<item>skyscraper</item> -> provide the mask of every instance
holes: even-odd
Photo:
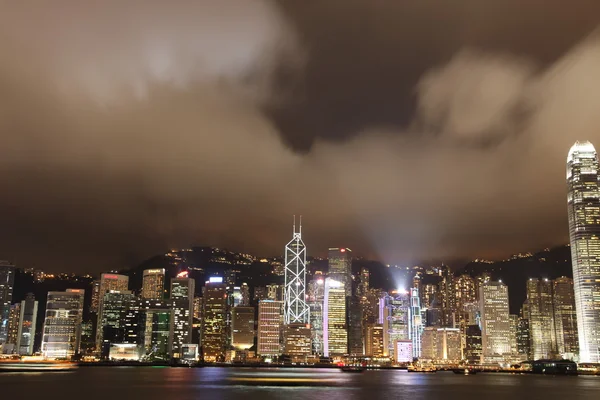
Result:
[[[164,292],[165,270],[161,268],[162,269],[148,269],[143,271],[143,276],[142,289],[141,296],[142,300],[150,299],[154,299],[161,300],[164,298]]]
[[[283,303],[279,301],[267,300],[259,300],[258,321],[258,331],[257,354],[261,356],[277,356],[281,354],[281,345],[283,322],[282,307]]]
[[[384,341],[386,348],[386,354],[393,358],[394,356],[394,343],[398,340],[411,340],[410,329],[411,331],[410,304],[410,300],[409,293],[405,291],[399,292],[394,291],[390,294],[385,294],[381,297],[379,307],[379,323],[383,325],[384,329]]]
[[[1,349],[5,353],[12,353],[17,351],[16,345],[18,340],[19,321],[20,319],[21,307],[21,303],[17,303],[12,305],[11,305],[8,319],[7,324],[7,338],[3,348]]]
[[[98,293],[98,308],[96,336],[96,350],[100,353],[103,340],[102,336],[103,334],[102,316],[103,310],[103,302],[106,294],[110,291],[124,292],[128,290],[129,276],[110,273],[102,273]]]
[[[8,320],[13,296],[14,276],[15,273],[14,266],[4,261],[0,261],[0,345],[6,342],[8,333]]]
[[[175,358],[181,358],[182,354],[182,346],[185,344],[190,344],[192,339],[193,305],[195,286],[195,281],[190,278],[176,278],[171,279],[170,300],[172,305],[171,332],[171,356]]]
[[[384,330],[381,324],[368,323],[365,329],[365,355],[371,357],[375,358],[379,358],[385,356],[387,352],[384,346]]]
[[[203,296],[203,309],[202,336],[201,340],[203,356],[205,362],[209,362],[224,361],[227,339],[226,325],[227,301],[226,285],[221,277],[211,277],[205,284]]]
[[[135,304],[137,299],[131,291],[121,291],[111,290],[104,295],[102,302],[102,312],[99,316],[98,323],[100,326],[101,334],[97,339],[96,348],[100,349],[101,358],[106,359],[109,357],[109,352],[112,344],[121,343],[127,343],[127,334],[126,316],[130,308]]]
[[[240,305],[233,308],[232,313],[232,333],[231,344],[234,349],[239,350],[246,350],[250,348],[254,345],[255,333],[255,308],[250,306],[242,306]]]
[[[33,294],[31,293],[26,295],[26,299],[20,302],[20,314],[17,337],[16,350],[19,355],[32,355],[35,338],[36,326],[38,307],[38,301],[36,301]]]
[[[529,315],[528,315],[531,339],[533,359],[544,359],[553,358],[557,355],[556,336],[554,321],[554,313],[552,297],[552,283],[547,279],[542,280],[530,278],[527,284],[527,296]]]
[[[296,233],[295,217],[293,228],[293,239],[285,246],[285,269],[284,273],[285,281],[284,320],[286,324],[295,323],[300,323],[309,324],[310,312],[306,299],[306,248],[302,240],[302,223],[300,218],[300,224],[299,231]]]
[[[346,297],[350,297],[352,294],[352,271],[351,267],[352,265],[351,250],[347,248],[329,248],[328,257],[328,261],[329,269],[328,276],[335,281],[341,282],[344,285]]]
[[[70,358],[78,353],[81,335],[81,328],[85,290],[81,289],[68,289],[64,292],[48,292],[41,351],[44,358]]]
[[[91,297],[90,312],[95,313],[99,312],[100,292],[100,285],[101,281],[99,280],[95,280],[92,282]]]
[[[322,275],[317,275],[309,282],[308,293],[308,302],[310,309],[310,323],[311,327],[312,349],[314,354],[321,355],[323,354],[323,312],[324,290],[324,280]]]
[[[347,353],[348,349],[348,337],[346,315],[346,292],[343,283],[336,281],[328,277],[325,281],[323,319],[323,335],[324,349],[323,354],[327,357],[334,355],[343,355]]]
[[[416,358],[420,357],[421,347],[421,335],[423,328],[419,294],[419,289],[414,287],[409,290],[410,294],[410,336],[412,343],[413,357]]]
[[[144,336],[143,343],[146,357],[150,360],[166,360],[170,359],[169,347],[170,343],[170,333],[172,313],[170,302],[154,300],[143,300],[141,310],[143,314],[143,324],[142,328]]]
[[[488,281],[480,285],[479,294],[481,315],[482,341],[482,363],[494,363],[504,355],[511,353],[510,331],[508,287],[500,281]]]
[[[600,362],[600,192],[598,180],[598,172],[599,166],[597,154],[593,145],[588,141],[575,143],[568,152],[566,175],[568,190],[567,200],[575,301],[577,318],[580,362]]]
[[[554,280],[553,285],[553,300],[555,317],[554,317],[556,329],[558,353],[565,358],[571,358],[579,354],[579,349],[577,331],[577,320],[575,308],[575,304],[573,284],[573,280],[566,277],[561,277]]]

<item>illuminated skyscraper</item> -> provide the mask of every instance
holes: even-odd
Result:
[[[162,300],[164,297],[164,293],[165,269],[148,269],[143,271],[143,276],[142,289],[141,296],[142,300],[151,299],[155,299]]]
[[[462,274],[454,280],[454,292],[456,299],[456,309],[460,311],[464,310],[464,305],[467,304],[474,303],[476,300],[475,287],[475,280],[470,276],[466,274]]]
[[[284,347],[284,354],[285,354],[291,357],[292,361],[296,362],[301,361],[306,361],[306,358],[312,353],[310,324],[289,324],[284,327],[283,337]]]
[[[323,317],[323,337],[324,349],[323,354],[327,357],[335,355],[342,355],[347,354],[348,348],[348,337],[346,315],[346,292],[343,284],[328,277],[325,281]]]
[[[527,284],[527,296],[529,315],[528,315],[533,357],[535,360],[542,359],[555,358],[557,354],[556,338],[556,334],[554,322],[554,313],[552,297],[552,284],[548,279],[540,280],[530,278]]]
[[[193,306],[195,283],[194,279],[181,277],[172,279],[171,278],[170,299],[173,311],[172,314],[170,332],[171,330],[171,355],[175,358],[182,358],[182,346],[186,344],[190,344],[192,340]]]
[[[565,358],[571,358],[579,354],[579,349],[577,333],[577,319],[575,309],[575,304],[573,284],[573,280],[566,277],[561,277],[554,280],[553,285],[553,299],[557,339],[558,353]]]
[[[324,280],[322,275],[317,275],[309,282],[308,289],[308,302],[310,309],[310,321],[311,329],[312,347],[314,354],[321,355],[323,354],[323,322]]]
[[[136,296],[130,291],[121,291],[111,290],[104,295],[102,302],[102,312],[99,316],[98,322],[101,328],[101,342],[96,345],[100,350],[101,358],[107,359],[109,356],[109,352],[112,344],[117,344],[128,343],[127,316],[130,308],[139,308],[138,302]],[[128,321],[133,322],[138,325],[136,317]],[[134,333],[133,344],[138,344]]]
[[[95,313],[97,313],[99,309],[100,295],[100,285],[101,281],[99,280],[95,280],[92,282],[91,297],[90,312]]]
[[[361,297],[366,296],[369,290],[370,278],[370,272],[368,268],[364,267],[362,267],[360,273],[358,290],[358,296]]]
[[[369,357],[378,358],[384,357],[387,352],[384,346],[384,332],[383,325],[370,323],[366,327],[365,332],[365,355]]]
[[[50,359],[61,358],[70,358],[78,353],[81,335],[81,328],[85,290],[81,289],[68,289],[64,292],[48,292],[41,351],[43,356]]]
[[[306,247],[302,240],[302,223],[300,217],[300,224],[299,231],[296,233],[295,219],[294,217],[293,234],[293,239],[285,246],[285,270],[284,274],[285,280],[284,320],[286,324],[295,323],[301,323],[308,324],[310,319],[310,311],[306,299]]]
[[[169,360],[171,356],[169,351],[171,322],[172,314],[172,308],[170,302],[162,300],[143,300],[141,310],[143,314],[143,325],[141,329],[143,330],[143,342],[144,352],[148,360]]]
[[[100,353],[103,340],[103,327],[102,323],[103,303],[106,294],[110,291],[124,292],[128,290],[129,276],[110,273],[103,273],[101,276],[98,294],[98,308],[96,336],[96,350]]]
[[[352,294],[352,263],[351,250],[347,248],[329,248],[328,257],[328,264],[329,266],[328,277],[343,284],[345,288],[346,297],[350,297]]]
[[[16,346],[18,340],[18,336],[19,322],[21,310],[21,303],[17,303],[12,305],[11,305],[8,319],[7,324],[7,339],[5,343],[5,347],[2,349],[4,353],[12,353],[17,351]]]
[[[419,292],[418,288],[410,288],[410,337],[412,341],[412,345],[413,355],[414,358],[419,358],[421,351],[421,335],[423,328],[421,311],[419,297]]]
[[[12,301],[15,271],[12,265],[4,261],[0,261],[0,345],[6,342],[8,333],[8,320]]]
[[[221,277],[211,277],[206,283],[204,288],[203,299],[202,346],[204,361],[208,362],[223,361],[225,354],[227,339],[226,325],[227,309],[227,300],[226,285]]]
[[[248,306],[236,306],[232,312],[232,335],[231,344],[234,349],[239,350],[246,350],[250,348],[254,345],[255,333],[255,308]]]
[[[384,341],[386,349],[385,354],[393,358],[394,356],[394,342],[398,340],[411,340],[410,331],[411,327],[410,308],[410,300],[408,292],[404,291],[400,292],[395,291],[390,294],[384,294],[380,300],[379,307],[379,323],[383,325],[384,329]]]
[[[258,329],[257,354],[261,356],[277,356],[281,354],[281,346],[283,323],[283,318],[282,309],[283,303],[279,301],[267,300],[259,300],[258,321]]]
[[[493,362],[503,355],[511,353],[510,331],[508,287],[499,281],[487,281],[486,283],[482,283],[479,290],[481,317],[482,339],[482,363]]]
[[[598,158],[594,147],[591,142],[575,142],[568,153],[566,175],[568,190],[568,213],[575,300],[579,343],[579,354],[580,362],[600,363],[600,193],[598,177]]]
[[[36,301],[33,294],[28,293],[25,300],[21,301],[20,306],[20,314],[18,328],[16,348],[16,352],[20,355],[32,355],[35,338],[36,326],[38,307],[38,301]]]

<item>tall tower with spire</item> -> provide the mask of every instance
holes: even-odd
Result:
[[[302,240],[302,221],[300,216],[299,228],[296,232],[296,219],[294,215],[293,232],[293,239],[285,246],[285,281],[284,320],[286,324],[302,323],[309,324],[309,307],[306,301],[306,247]]]

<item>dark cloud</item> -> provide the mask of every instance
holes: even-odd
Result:
[[[467,2],[420,2],[352,1],[282,2],[231,0],[169,3],[159,1],[129,2],[54,2],[52,6],[23,2],[7,4],[0,18],[0,47],[5,61],[0,65],[0,176],[4,193],[0,197],[0,254],[19,263],[54,270],[101,271],[128,265],[170,247],[211,244],[268,255],[279,253],[291,234],[291,214],[304,214],[305,236],[311,254],[323,254],[329,245],[348,245],[358,254],[393,263],[411,263],[424,259],[503,256],[509,253],[565,242],[567,235],[564,199],[564,157],[575,139],[599,140],[600,43],[595,36],[582,41],[599,19],[592,3],[562,7],[553,1],[524,6],[514,2],[486,2],[489,7]]]

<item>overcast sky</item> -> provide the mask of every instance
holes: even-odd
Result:
[[[309,1],[228,0],[212,1],[0,1],[0,181],[0,258],[49,271],[98,272],[132,265],[174,246],[213,245],[263,255],[279,255],[291,235],[292,214],[303,214],[303,233],[310,255],[325,255],[327,247],[348,246],[358,255],[406,266],[424,260],[495,258],[563,243],[569,239],[566,215],[565,158],[574,140],[589,140],[600,146],[600,33],[600,2],[577,0],[464,0],[442,1],[331,0]]]

